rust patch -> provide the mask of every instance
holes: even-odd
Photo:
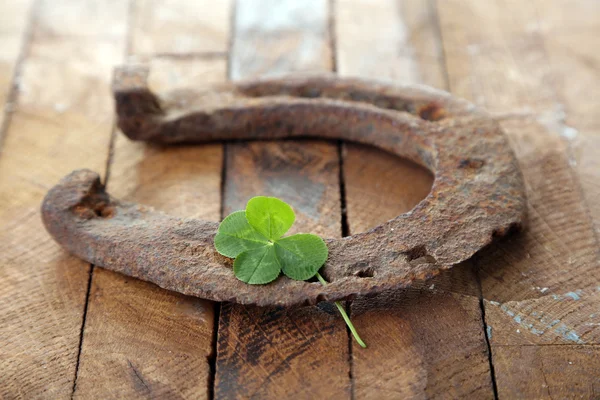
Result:
[[[485,161],[481,159],[461,159],[458,166],[459,168],[474,169],[478,169],[482,167],[485,163]]]
[[[310,282],[294,281],[282,276],[269,285],[250,286],[236,279],[231,269],[231,261],[217,254],[212,243],[218,223],[173,217],[136,204],[121,202],[107,195],[96,173],[88,170],[74,171],[48,192],[42,207],[42,216],[47,230],[65,249],[91,263],[154,283],[166,289],[213,300],[248,304],[285,306],[313,304],[320,301],[335,300],[408,286],[414,281],[428,278],[469,258],[493,239],[521,226],[525,220],[526,200],[522,176],[507,139],[496,122],[469,103],[437,90],[411,86],[396,86],[377,82],[331,77],[287,78],[251,81],[185,93],[165,93],[159,97],[146,88],[146,69],[126,67],[117,71],[114,87],[119,126],[130,139],[166,144],[229,140],[276,139],[311,137],[351,141],[372,145],[418,163],[432,171],[435,177],[431,193],[412,210],[367,232],[341,239],[327,239],[330,256],[321,273],[332,283],[324,287]]]
[[[418,115],[423,119],[429,121],[438,121],[444,118],[446,114],[442,106],[437,103],[433,102],[423,106],[418,109]]]

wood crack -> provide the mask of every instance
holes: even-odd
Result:
[[[92,280],[94,269],[94,265],[89,264],[89,268],[88,279],[83,312],[79,338],[79,342],[77,356],[75,366],[75,370],[72,389],[70,398],[73,399],[77,388],[77,383],[79,375],[79,370],[82,351],[83,345],[84,334],[84,330],[86,325],[89,302],[92,284]]]

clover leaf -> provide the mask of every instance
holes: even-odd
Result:
[[[279,275],[281,271],[281,266],[277,258],[273,245],[267,244],[265,246],[242,252],[235,260],[233,269],[236,277],[246,283],[253,284],[263,284],[268,283],[276,279]]]
[[[249,199],[246,209],[232,213],[221,222],[214,240],[215,247],[220,254],[234,259],[233,272],[238,279],[249,284],[266,284],[275,280],[282,272],[293,280],[306,280],[316,276],[323,286],[328,284],[318,271],[328,258],[328,249],[323,239],[316,235],[303,233],[282,237],[291,227],[295,221],[294,211],[288,204],[277,198],[260,196]],[[336,301],[335,304],[357,341],[363,347],[367,347],[357,333],[341,303]]]
[[[285,275],[296,280],[306,280],[312,278],[317,272],[327,259],[328,253],[328,249],[324,241],[318,236],[310,234],[296,234],[276,241],[274,245],[277,258],[280,261],[282,270]]]
[[[222,221],[219,227],[218,232],[215,238],[215,246],[220,254],[230,258],[235,258],[244,251],[255,249],[262,247],[269,243],[269,240],[254,229],[248,222],[244,210],[232,213]]]
[[[258,196],[249,200],[246,207],[246,217],[250,225],[257,231],[266,237],[271,240],[277,240],[289,230],[295,221],[295,214],[293,210],[288,204],[277,198],[272,197]]]
[[[288,204],[276,198],[260,196],[249,200],[245,211],[237,211],[226,217],[220,225],[215,240],[215,246],[218,252],[226,257],[235,258],[234,265],[234,273],[236,277],[246,283],[253,284],[266,284],[276,279],[281,271],[291,279],[300,280],[306,280],[312,278],[326,261],[328,254],[328,249],[324,241],[318,236],[310,234],[298,234],[282,237],[291,227],[295,220],[295,213]]]

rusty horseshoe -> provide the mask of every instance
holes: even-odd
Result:
[[[266,140],[305,137],[338,139],[372,145],[420,164],[434,173],[434,182],[430,193],[414,209],[368,231],[341,239],[327,239],[330,256],[321,272],[330,285],[291,280],[283,275],[269,285],[248,285],[236,279],[231,268],[231,261],[219,255],[212,244],[219,223],[173,217],[144,206],[120,201],[106,193],[97,173],[87,170],[73,171],[48,192],[42,206],[42,216],[47,229],[57,242],[70,252],[90,263],[150,282],[167,289],[212,300],[262,305],[304,305],[408,286],[414,281],[428,278],[469,258],[493,239],[523,225],[526,212],[526,198],[520,169],[506,137],[496,122],[483,111],[446,93],[423,86],[400,86],[387,83],[329,76],[311,77],[290,77],[249,81],[206,89],[180,90],[157,96],[147,87],[147,69],[140,67],[124,67],[117,70],[113,87],[120,129],[131,139],[165,144],[258,139]]]

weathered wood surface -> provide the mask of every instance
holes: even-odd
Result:
[[[494,398],[486,340],[483,332],[478,287],[471,263],[468,262],[412,289],[387,293],[374,299],[358,298],[352,305],[353,320],[370,344],[368,352],[353,346],[353,384],[356,397],[399,398],[437,397],[472,398]],[[430,3],[421,1],[379,1],[374,7],[371,2],[342,0],[336,3],[336,42],[339,75],[394,79],[401,82],[426,84],[446,90],[442,49],[435,10]],[[349,233],[361,232],[411,209],[430,192],[432,177],[422,168],[377,150],[348,143],[343,163]]]
[[[512,2],[468,0],[432,1],[311,0],[302,2],[269,0],[228,2],[178,0],[117,2],[63,0],[30,2],[14,0],[0,3],[0,106],[5,107],[0,123],[0,398],[229,398],[597,398],[600,392],[600,271],[599,267],[600,179],[599,55],[595,52],[600,34],[600,5],[595,0]],[[84,166],[106,174],[110,190],[116,195],[180,215],[219,220],[220,214],[243,208],[248,198],[263,193],[289,200],[299,214],[296,229],[334,236],[363,231],[413,206],[427,194],[432,180],[424,170],[373,149],[343,144],[340,161],[337,144],[320,142],[246,143],[192,147],[163,148],[130,142],[117,132],[112,143],[113,116],[109,88],[112,67],[128,57],[151,65],[151,85],[160,89],[287,72],[311,73],[335,70],[340,74],[393,79],[445,88],[491,110],[510,136],[526,177],[530,204],[529,230],[484,251],[472,261],[412,289],[352,302],[353,321],[370,347],[364,351],[349,341],[345,326],[331,305],[294,310],[252,308],[188,298],[88,265],[65,254],[42,229],[38,208],[45,191],[67,172]],[[400,203],[388,202],[393,195],[402,199]]]
[[[294,310],[225,304],[221,309],[218,334],[215,391],[215,398],[350,398],[350,388],[347,331],[334,307],[310,307]],[[311,141],[239,143],[227,145],[225,171],[224,214],[243,209],[250,198],[258,194],[278,197],[294,206],[297,218],[290,233],[313,232],[326,237],[339,237],[341,233],[341,219],[338,148],[335,144]],[[238,0],[236,5],[230,66],[232,80],[290,72],[326,72],[332,69],[331,51],[328,27],[328,2],[324,0],[297,1],[293,0]]]
[[[5,5],[0,16],[0,53],[0,108],[3,112],[0,113],[0,140],[2,140],[2,131],[4,127],[6,115],[13,111],[13,101],[15,96],[18,83],[17,69],[20,58],[23,55],[31,20],[30,16],[33,0],[27,1],[12,1]]]
[[[93,398],[105,393],[112,398],[207,398],[209,393],[207,389],[212,379],[210,360],[213,351],[214,303],[184,296],[97,267],[92,274],[77,380],[74,392],[76,398]],[[108,168],[108,188],[117,196],[154,207],[173,214],[216,221],[220,220],[222,145],[164,148],[131,142],[119,132],[115,136]],[[198,51],[210,49],[219,40],[224,48],[229,29],[229,3],[197,2],[149,2],[139,1],[132,8],[134,25],[130,32],[131,55],[149,64],[151,72],[148,83],[157,91],[226,81],[227,66],[225,57],[197,58],[152,58],[147,52],[187,55],[191,48],[177,48],[177,43],[192,43]],[[197,21],[192,30],[188,24],[168,20],[170,7],[188,11],[190,17],[204,8],[210,8],[212,19]],[[214,33],[207,37],[206,31]]]
[[[209,55],[220,57],[226,56],[230,34],[229,26],[232,1],[228,0],[210,1],[206,0],[131,0],[131,53],[138,58],[144,58],[162,56],[179,58],[202,57]]]
[[[582,142],[593,141],[593,126],[598,127],[599,116],[588,111],[588,101],[597,103],[598,99],[586,91],[598,92],[598,78],[591,79],[587,70],[594,59],[589,47],[571,46],[578,42],[592,43],[599,33],[598,17],[592,22],[584,14],[598,14],[598,4],[590,1],[565,2],[529,2],[525,3],[481,2],[473,0],[438,3],[451,90],[458,95],[472,100],[498,115],[517,152],[527,183],[530,221],[528,231],[482,253],[476,260],[480,273],[485,304],[487,331],[491,346],[499,397],[504,398],[593,398],[598,396],[600,384],[598,369],[600,334],[600,279],[598,238],[586,199],[590,199],[595,185],[580,186],[579,173],[595,176],[596,187],[600,172],[578,167],[574,136],[581,136]],[[582,76],[587,86],[575,94],[577,77]],[[599,149],[591,146],[582,153],[599,155]],[[568,61],[570,68],[555,64],[557,58]]]
[[[214,320],[214,306],[212,302],[185,296],[97,267],[93,272],[75,394],[77,398],[92,398],[106,390],[106,382],[110,382],[110,396],[118,398],[206,397],[210,373]],[[109,166],[108,188],[117,196],[151,206],[172,214],[218,221],[220,216],[222,145],[218,144],[198,147],[176,147],[167,149],[130,141],[119,132],[116,137]],[[226,73],[225,60],[209,60],[155,60],[151,65],[150,83],[158,89],[225,81]]]
[[[110,21],[97,21],[99,17],[87,12],[70,21],[70,7],[63,1],[37,2],[30,39],[21,43],[27,50],[21,69],[13,112],[5,131],[0,156],[0,398],[67,398],[71,396],[75,376],[90,269],[89,265],[67,254],[56,246],[44,231],[39,212],[40,203],[47,190],[64,175],[73,169],[88,168],[103,172],[112,128],[112,102],[109,89],[111,71],[114,64],[122,61],[125,44],[126,17],[116,4],[110,23],[110,31],[104,30],[102,23],[107,27]],[[3,2],[0,6],[3,20],[13,16],[27,19],[28,12],[16,13],[17,2]],[[64,25],[64,19],[54,18],[60,12],[72,24]],[[22,26],[30,25],[30,20],[20,22]]]

